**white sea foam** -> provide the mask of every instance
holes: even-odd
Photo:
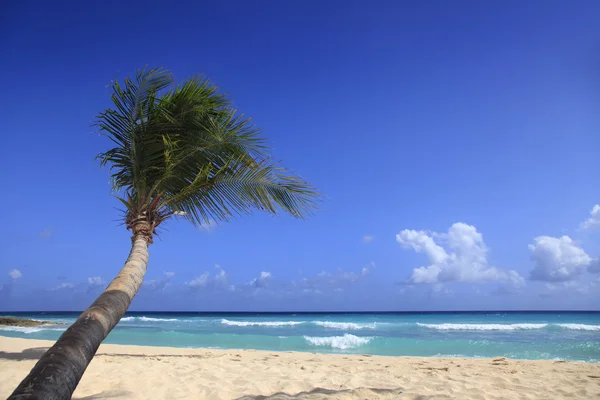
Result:
[[[231,321],[226,319],[222,319],[221,322],[222,324],[232,326],[239,326],[243,327],[250,326],[265,326],[270,327],[287,326],[291,326],[298,325],[303,323],[303,321],[255,321],[257,322],[251,321]]]
[[[418,326],[438,330],[475,330],[479,331],[500,330],[507,330],[505,331],[516,330],[541,329],[547,326],[547,324],[533,324],[529,323],[511,324],[454,324],[450,323],[436,324],[431,324],[417,323]]]
[[[57,328],[57,326],[48,324],[49,325],[44,325],[33,327],[8,326],[4,326],[0,327],[0,330],[9,331],[19,332],[27,334],[43,331],[49,331],[47,330],[56,331],[61,331],[67,328]]]
[[[345,322],[321,321],[313,321],[314,324],[322,327],[332,329],[349,330],[372,329],[376,328],[376,323],[364,324]]]
[[[596,331],[600,331],[600,325],[577,324],[574,323],[567,323],[563,324],[556,324],[559,326],[566,329],[577,330]]]
[[[162,319],[164,318],[154,318],[142,316],[138,318],[140,319],[139,320],[143,322],[171,322],[178,321],[178,319],[174,318]]]
[[[349,334],[344,334],[343,336],[321,337],[314,337],[304,336],[304,339],[310,344],[314,346],[326,346],[334,348],[343,350],[348,349],[359,347],[365,344],[369,343],[372,337],[360,337]]]
[[[169,322],[180,321],[177,319],[172,319],[154,318],[142,316],[140,317],[125,317],[120,320],[125,322],[132,321],[153,322]]]

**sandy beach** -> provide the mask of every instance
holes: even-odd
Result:
[[[583,399],[600,398],[600,364],[556,361],[530,361],[499,358],[489,359],[396,357],[240,350],[191,349],[116,345],[103,344],[88,368],[74,395],[73,399],[266,399],[440,399]],[[7,397],[35,363],[41,354],[52,342],[47,341],[0,337],[0,397]]]

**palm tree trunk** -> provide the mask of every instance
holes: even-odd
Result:
[[[142,283],[146,271],[148,260],[148,244],[143,235],[137,235],[132,240],[132,249],[124,266],[117,276],[91,306],[80,315],[74,324],[69,327],[56,342],[40,359],[28,375],[13,392],[9,399],[26,399],[65,400],[70,399],[88,365],[94,356],[101,343],[124,315]]]

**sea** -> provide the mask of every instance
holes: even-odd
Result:
[[[237,349],[380,355],[389,356],[481,357],[506,357],[519,359],[569,360],[600,363],[600,312],[561,312],[445,312],[359,313],[205,313],[183,312],[129,312],[106,338],[105,343],[193,348]],[[0,336],[56,340],[69,324],[75,321],[79,312],[38,312],[14,313],[0,314],[53,322],[40,327],[0,327]]]

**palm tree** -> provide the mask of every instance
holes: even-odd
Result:
[[[175,87],[171,74],[163,69],[147,69],[136,72],[135,79],[124,79],[124,86],[116,82],[111,83],[113,107],[99,114],[96,126],[114,143],[114,147],[98,156],[101,165],[110,165],[114,196],[123,204],[125,227],[132,232],[132,248],[123,268],[105,290],[42,357],[13,393],[9,399],[69,399],[101,343],[124,315],[142,283],[148,263],[148,249],[159,226],[169,219],[186,219],[196,225],[203,225],[212,220],[223,221],[256,209],[275,214],[280,209],[300,219],[311,214],[319,197],[311,185],[273,163],[259,131],[233,109],[229,100],[217,91],[216,87],[204,78],[193,78]]]

